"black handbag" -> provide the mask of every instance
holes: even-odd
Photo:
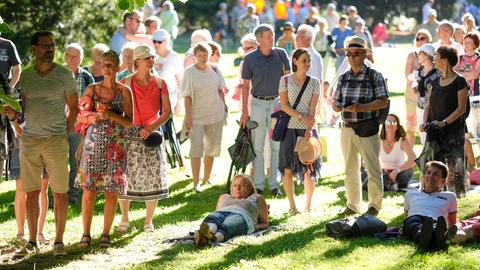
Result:
[[[364,215],[357,217],[345,218],[332,221],[325,224],[327,235],[334,237],[363,236],[373,236],[375,233],[384,232],[386,231],[387,227],[385,223],[374,216],[368,215]]]
[[[163,141],[163,136],[161,132],[159,131],[152,131],[149,136],[145,139],[143,141],[146,147],[157,147],[161,145]],[[132,85],[132,92],[134,97],[135,106],[137,110],[141,126],[143,127],[143,124],[140,116],[140,112],[136,98],[135,90],[134,92],[133,87]],[[131,84],[133,84],[133,80],[131,80]],[[161,88],[160,91],[161,93]]]
[[[273,131],[272,136],[272,140],[275,141],[282,141],[285,137],[286,132],[288,128],[288,124],[291,117],[291,116],[281,110],[274,112],[271,116],[272,118],[276,118],[276,122]],[[297,96],[295,102],[291,108],[295,110],[299,103],[308,83],[310,79],[310,76],[307,76],[298,95]],[[287,90],[288,88],[288,81],[287,77],[283,77],[285,78],[285,83]]]

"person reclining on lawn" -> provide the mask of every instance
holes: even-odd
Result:
[[[254,231],[268,228],[268,207],[264,198],[256,192],[255,186],[251,178],[244,174],[239,174],[234,176],[230,188],[230,194],[223,194],[219,197],[215,211],[209,214],[202,222],[199,229],[195,233],[195,245],[203,245],[209,242],[222,242],[239,235],[245,235],[253,233]]]
[[[459,221],[455,226],[458,228],[457,232],[455,236],[452,240],[451,242],[457,244],[462,244],[476,239],[480,239],[480,205],[478,209],[473,217],[466,220]]]
[[[406,193],[404,202],[405,218],[403,222],[403,235],[417,244],[424,250],[433,249],[444,249],[446,245],[447,236],[455,235],[456,231],[455,222],[456,224],[457,202],[455,193],[448,191],[442,191],[445,184],[448,172],[448,168],[444,163],[437,161],[432,161],[427,163],[424,178],[425,185],[422,191],[415,190]]]

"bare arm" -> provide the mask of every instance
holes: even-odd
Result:
[[[403,171],[412,168],[415,164],[416,155],[415,154],[412,147],[406,138],[401,138],[400,144],[401,150],[403,150],[407,156],[407,159],[401,167],[400,165],[400,171]]]
[[[104,112],[98,113],[101,119],[108,119],[117,123],[127,128],[131,127],[133,124],[133,116],[132,95],[130,89],[122,85],[123,86],[119,86],[120,90],[118,91],[122,91],[123,101],[123,115],[120,115],[108,110]]]
[[[20,77],[21,71],[21,65],[17,65],[12,67],[12,77],[9,84],[12,89],[17,83]]]
[[[456,224],[457,220],[457,213],[455,212],[449,214],[447,219],[448,227],[450,227]]]
[[[193,128],[192,127],[192,118],[191,109],[192,99],[190,96],[186,96],[184,97],[185,113],[185,126],[189,129]]]
[[[415,58],[413,53],[410,53],[407,58],[405,69],[405,76],[406,78],[413,72],[414,68],[414,64]]]
[[[250,93],[251,81],[252,80],[246,79],[243,80],[242,93],[242,112],[240,122],[240,126],[241,124],[242,128],[249,119],[248,106],[248,101]]]
[[[80,114],[78,114],[77,117],[77,122],[82,123],[92,124],[93,123],[89,121],[89,117],[88,116],[84,116]],[[92,95],[93,88],[92,85],[89,85],[85,90],[83,96],[81,97],[86,96],[91,97]],[[90,119],[93,120],[94,116],[96,119],[96,116],[92,115],[91,115]]]
[[[257,198],[257,202],[259,206],[259,221],[257,225],[255,227],[256,230],[260,230],[263,229],[268,228],[269,224],[268,217],[268,206],[265,200],[262,196],[260,196]]]
[[[74,92],[67,95],[66,96],[66,104],[68,108],[67,116],[66,118],[67,130],[67,134],[69,134],[73,127],[77,118],[77,116],[79,111],[78,106],[78,93]]]
[[[216,209],[216,210],[220,209],[222,204],[223,204],[223,200],[224,201],[226,196],[228,196],[228,194],[222,194],[219,198],[217,202]]]
[[[388,98],[386,97],[380,97],[369,103],[355,103],[345,108],[346,111],[355,112],[362,112],[373,111],[381,109],[386,107],[388,103]],[[337,112],[334,105],[333,109]]]

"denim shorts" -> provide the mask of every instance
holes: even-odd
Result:
[[[232,212],[216,211],[209,214],[204,220],[204,222],[216,224],[218,228],[218,232],[225,236],[225,240],[231,239],[236,236],[242,235],[246,235],[248,232],[248,226],[245,220],[242,215]]]

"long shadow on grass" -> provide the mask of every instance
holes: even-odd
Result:
[[[258,245],[243,243],[223,256],[223,260],[221,261],[199,266],[195,269],[225,269],[235,264],[242,259],[249,260],[255,260],[263,258],[272,257],[287,252],[294,251],[303,247],[316,238],[321,234],[326,222],[322,222],[299,231],[288,233]],[[199,249],[190,244],[178,244],[180,245],[175,245],[168,249],[161,251],[158,255],[160,258],[156,260],[149,261],[143,264],[136,266],[140,269],[151,267],[162,269],[164,265],[173,261],[181,253],[187,252],[190,254],[197,254],[194,256],[200,256],[201,249]],[[222,247],[206,247],[209,249],[211,248],[222,249]],[[280,222],[286,218],[283,218],[277,221]],[[276,221],[272,221],[272,223],[276,223]]]
[[[92,239],[91,247],[86,249],[80,248],[77,243],[67,246],[68,256],[54,257],[52,251],[35,255],[14,264],[8,265],[5,269],[13,270],[17,269],[21,270],[26,269],[34,269],[33,265],[36,264],[36,269],[48,269],[54,267],[59,267],[64,266],[73,261],[82,260],[85,255],[109,252],[108,249],[103,249],[99,247],[99,242],[98,237]],[[112,241],[112,246],[110,249],[123,247],[130,243],[134,237],[136,237],[140,233],[133,233],[125,236],[121,236],[113,234],[111,235]]]

